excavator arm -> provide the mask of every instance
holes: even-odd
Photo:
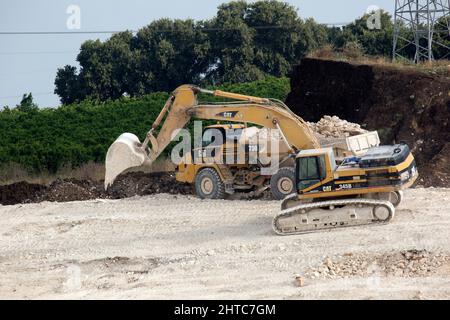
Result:
[[[110,147],[107,153],[106,159],[105,190],[111,185],[119,174],[130,168],[145,165],[150,165],[161,154],[182,128],[184,128],[191,118],[255,124],[272,129],[279,129],[283,140],[292,151],[319,148],[320,144],[304,120],[297,116],[282,103],[268,99],[220,91],[211,91],[188,85],[183,85],[175,90],[170,97],[154,122],[143,143],[132,133],[123,133]],[[242,102],[236,103],[206,104],[198,104],[197,95],[200,93],[208,94],[237,100]],[[159,128],[162,124],[156,138],[154,134],[155,130]]]

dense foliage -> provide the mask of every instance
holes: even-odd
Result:
[[[188,83],[207,85],[219,85],[225,83],[241,83],[262,79],[268,75],[279,77],[287,76],[292,65],[309,50],[316,49],[327,42],[327,28],[310,19],[305,21],[299,18],[295,7],[283,2],[272,0],[254,2],[234,1],[220,5],[215,17],[206,21],[160,19],[139,30],[135,35],[128,31],[114,35],[106,41],[90,40],[83,43],[77,58],[80,70],[73,66],[66,66],[58,70],[55,82],[55,93],[59,95],[63,104],[68,104],[82,100],[88,97],[103,100],[120,98],[125,95],[134,97],[158,91],[169,91],[181,84]]]
[[[294,65],[307,53],[323,46],[332,45],[336,50],[357,49],[368,55],[392,56],[394,27],[393,20],[390,14],[380,10],[380,28],[368,28],[374,14],[366,14],[343,28],[329,27],[319,24],[312,19],[303,20],[299,17],[296,8],[282,1],[270,0],[263,0],[253,2],[233,1],[219,5],[216,16],[206,21],[159,19],[138,31],[136,35],[127,31],[114,35],[106,41],[90,40],[82,44],[77,59],[81,69],[67,65],[58,70],[55,81],[55,93],[59,95],[63,104],[67,104],[83,100],[89,97],[102,100],[115,99],[124,96],[138,96],[159,91],[168,91],[182,83],[205,84],[239,83],[258,80],[270,75],[278,77],[287,76]],[[445,45],[450,46],[450,38],[448,33],[440,32],[436,35]],[[411,45],[404,48],[402,54],[413,58],[415,54],[415,47]],[[443,47],[435,49],[435,57],[443,57],[447,49]],[[400,38],[412,38],[405,27],[400,29]],[[425,48],[427,45],[422,38],[421,43]],[[398,47],[405,47],[401,40]],[[441,26],[447,24],[441,21]]]
[[[138,98],[123,97],[114,101],[98,102],[87,100],[80,103],[62,106],[55,109],[24,108],[20,106],[13,109],[8,108],[0,112],[0,163],[4,166],[13,163],[17,163],[31,172],[48,172],[53,173],[63,166],[70,165],[75,167],[90,161],[103,162],[107,150],[110,144],[123,132],[132,132],[143,138],[160,111],[169,95],[165,93],[154,93]],[[288,78],[279,78],[269,77],[261,81],[236,85],[225,85],[220,89],[229,91],[258,96],[284,99],[290,90]],[[34,105],[26,96],[23,101],[23,105]]]

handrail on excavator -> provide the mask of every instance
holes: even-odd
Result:
[[[210,90],[197,87],[195,89],[199,92],[212,95],[217,97],[221,97],[233,99],[243,101],[251,102],[255,103],[264,104],[270,103],[270,100],[266,98],[262,98],[253,96],[245,95],[234,93],[218,90]]]

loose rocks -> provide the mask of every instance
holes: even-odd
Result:
[[[450,263],[450,256],[442,253],[433,253],[426,250],[405,250],[397,252],[391,252],[379,255],[359,254],[345,255],[334,260],[328,257],[317,267],[307,270],[306,276],[313,279],[320,278],[345,278],[355,276],[365,277],[370,275],[407,277],[428,276],[435,273],[441,267]]]
[[[316,123],[312,122],[308,122],[308,124],[313,131],[318,134],[324,137],[329,138],[343,138],[360,134],[367,133],[367,130],[362,129],[360,125],[343,120],[336,116],[330,116],[326,115],[320,120]]]

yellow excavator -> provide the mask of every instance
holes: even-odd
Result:
[[[298,150],[320,148],[319,142],[304,120],[296,115],[280,101],[220,91],[211,91],[188,85],[183,85],[175,90],[171,95],[147,134],[145,141],[141,144],[138,137],[130,133],[124,133],[112,144],[107,153],[106,162],[105,189],[109,187],[120,173],[132,167],[151,165],[170,143],[192,118],[235,123],[234,125],[227,124],[208,126],[203,133],[204,140],[210,131],[221,131],[225,135],[223,139],[224,143],[214,158],[227,157],[229,152],[237,154],[239,145],[244,144],[242,137],[238,137],[230,142],[227,132],[234,134],[240,130],[248,133],[253,128],[247,128],[248,123],[271,129],[277,129],[281,134],[277,148],[280,166],[285,169],[280,172],[262,175],[260,173],[261,166],[270,166],[270,163],[250,163],[246,161],[237,161],[233,164],[223,161],[210,161],[211,153],[205,152],[208,148],[217,150],[217,146],[207,146],[194,149],[192,153],[185,155],[185,161],[178,164],[176,177],[179,182],[193,183],[198,196],[202,198],[219,199],[238,190],[253,190],[260,192],[272,185],[271,191],[276,199],[282,199],[294,191],[294,173],[293,169],[294,157]],[[197,98],[200,93],[237,100],[229,103],[211,103],[199,104]],[[257,146],[247,144],[246,148],[251,150]],[[157,137],[153,134],[159,128]]]
[[[105,189],[109,187],[119,174],[130,168],[151,165],[191,119],[214,120],[228,123],[208,126],[202,134],[205,145],[198,146],[183,156],[183,160],[178,164],[176,176],[177,180],[194,184],[197,195],[202,198],[219,199],[238,190],[255,190],[259,192],[269,188],[276,199],[284,199],[281,212],[273,221],[274,230],[279,234],[295,234],[342,226],[386,222],[393,218],[395,207],[401,202],[401,190],[410,186],[418,176],[414,159],[406,145],[379,146],[378,136],[362,135],[356,139],[347,139],[345,144],[337,143],[329,147],[322,145],[304,120],[294,113],[281,101],[226,92],[205,90],[191,85],[183,85],[172,93],[142,143],[133,133],[123,133],[109,148],[106,158]],[[259,145],[253,145],[241,133],[261,129],[254,127],[248,128],[248,123],[274,131],[279,135],[274,139],[268,133],[268,146],[277,145],[275,157],[279,167],[277,171],[263,169],[270,166],[272,162],[251,161],[247,158],[243,161],[230,163],[222,160],[228,157],[235,158],[241,145],[247,153],[258,152]],[[237,100],[232,102],[198,103],[199,93]],[[220,145],[208,138],[213,130],[223,134]],[[227,132],[232,132],[231,139],[227,136]]]
[[[331,148],[308,150],[301,150],[296,157],[295,173],[296,192],[283,200],[280,213],[273,219],[273,230],[280,235],[299,234],[313,232],[319,230],[368,224],[386,224],[394,218],[395,208],[401,203],[403,196],[402,190],[410,187],[418,177],[418,173],[414,158],[406,144],[372,147],[362,157],[349,157],[337,166]]]

